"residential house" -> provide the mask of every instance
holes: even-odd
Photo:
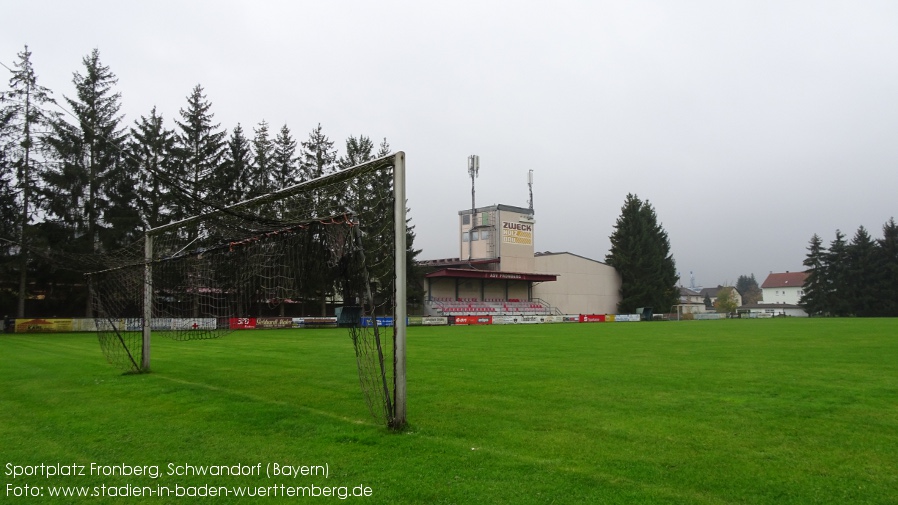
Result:
[[[731,290],[735,299],[737,307],[742,305],[742,296],[733,286],[718,286],[714,288],[703,288],[700,292],[701,299],[704,301],[706,297],[710,299],[711,303],[711,310],[714,311],[714,305],[721,291],[726,290]]]
[[[707,309],[704,303],[703,296],[697,291],[681,286],[679,289],[679,303],[676,308],[677,314],[695,314],[707,312]]]
[[[761,286],[762,290],[762,299],[764,304],[778,304],[799,305],[800,301],[804,294],[804,285],[808,274],[804,272],[787,272],[783,273],[770,273]]]
[[[804,286],[807,276],[805,272],[787,272],[781,273],[770,273],[761,286],[762,292],[762,301],[756,304],[747,305],[739,308],[737,312],[754,317],[761,315],[770,317],[777,316],[807,317],[808,315],[799,303],[804,294]]]

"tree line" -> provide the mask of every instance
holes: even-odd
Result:
[[[219,208],[389,154],[391,149],[386,139],[376,146],[368,136],[348,137],[342,155],[318,123],[304,141],[298,141],[287,124],[275,128],[263,119],[248,133],[239,123],[228,131],[215,121],[211,103],[201,85],[194,86],[171,126],[155,107],[129,125],[121,113],[122,95],[116,91],[117,77],[101,60],[97,48],[83,58],[81,71],[73,73],[74,94],[57,101],[50,90],[40,85],[27,45],[10,70],[9,88],[0,95],[0,309],[16,315],[67,316],[90,313],[82,270],[61,258],[85,257],[112,252],[134,242],[147,230],[209,210],[210,206]],[[407,239],[410,270],[419,251],[413,248],[414,227],[410,225]]]
[[[898,317],[898,227],[893,217],[883,225],[882,237],[874,240],[863,226],[859,227],[852,239],[846,242],[846,237],[840,230],[836,230],[835,237],[826,248],[821,238],[815,233],[810,240],[804,264],[808,273],[801,302],[810,316],[825,316]]]

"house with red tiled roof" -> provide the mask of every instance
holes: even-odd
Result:
[[[800,304],[800,300],[804,293],[804,286],[807,274],[803,272],[787,272],[781,273],[770,273],[761,286],[762,292],[762,301],[754,304],[744,305],[736,310],[744,317],[807,317],[808,315]]]
[[[762,303],[767,304],[779,304],[798,305],[804,294],[804,286],[807,276],[806,272],[787,272],[781,273],[770,273],[761,286],[762,292]]]

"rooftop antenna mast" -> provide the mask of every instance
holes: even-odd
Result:
[[[534,170],[530,169],[528,175],[529,200],[528,202],[530,214],[533,215],[533,177],[533,171]]]
[[[468,172],[471,178],[472,188],[471,195],[472,193],[472,208],[470,220],[469,237],[468,244],[469,242],[469,255],[468,260],[472,260],[472,254],[473,236],[475,224],[474,222],[475,216],[475,179],[479,173],[479,155],[470,155],[468,158]]]

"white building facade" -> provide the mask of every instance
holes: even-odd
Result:
[[[762,292],[762,299],[764,304],[774,304],[799,305],[801,299],[804,295],[804,286],[807,276],[805,272],[787,272],[781,273],[770,273],[761,286]]]

